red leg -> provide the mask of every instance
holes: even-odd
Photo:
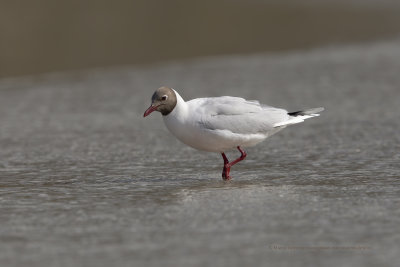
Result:
[[[224,152],[221,153],[221,154],[223,158],[224,162],[224,165],[222,175],[223,180],[228,180],[232,177],[229,176],[230,170],[229,161],[226,156]]]
[[[232,162],[228,163],[230,166],[230,167],[241,161],[245,159],[247,155],[245,151],[240,148],[240,146],[237,146],[237,149],[241,152],[241,156]]]
[[[231,162],[230,163],[223,151],[221,154],[222,155],[224,162],[224,166],[222,174],[223,179],[225,180],[229,180],[232,178],[229,176],[230,170],[230,168],[237,163],[243,160],[244,160],[247,155],[245,151],[240,148],[240,146],[237,146],[237,149],[241,152],[241,156],[235,160]]]

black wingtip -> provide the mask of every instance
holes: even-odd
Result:
[[[286,113],[291,116],[295,116],[304,115],[303,112],[304,111],[295,111],[297,112],[292,112]]]
[[[302,116],[307,115],[316,114],[324,110],[323,106],[318,108],[309,109],[300,111],[293,112],[289,112],[288,115],[296,117],[297,116]]]

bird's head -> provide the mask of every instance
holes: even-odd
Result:
[[[156,90],[152,96],[152,101],[151,105],[145,112],[143,116],[145,117],[147,116],[154,111],[158,111],[163,115],[165,116],[169,114],[175,107],[177,102],[177,98],[175,93],[173,89],[166,87],[163,86]]]

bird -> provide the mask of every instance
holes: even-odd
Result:
[[[238,97],[228,96],[197,98],[186,102],[175,89],[163,86],[155,91],[151,99],[151,105],[144,113],[143,117],[146,117],[156,110],[161,113],[165,124],[168,129],[178,140],[191,147],[201,151],[216,152],[220,153],[223,159],[222,180],[231,180],[230,171],[232,166],[245,159],[247,155],[243,148],[253,146],[259,143],[290,125],[300,123],[309,118],[317,117],[325,108],[321,107],[292,112],[283,109],[261,104],[255,100],[248,100]],[[233,161],[229,161],[225,153],[227,151],[235,148],[240,152],[240,156]]]

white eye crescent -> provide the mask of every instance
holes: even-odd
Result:
[[[161,99],[164,101],[167,100],[168,96],[167,95],[163,95]]]

